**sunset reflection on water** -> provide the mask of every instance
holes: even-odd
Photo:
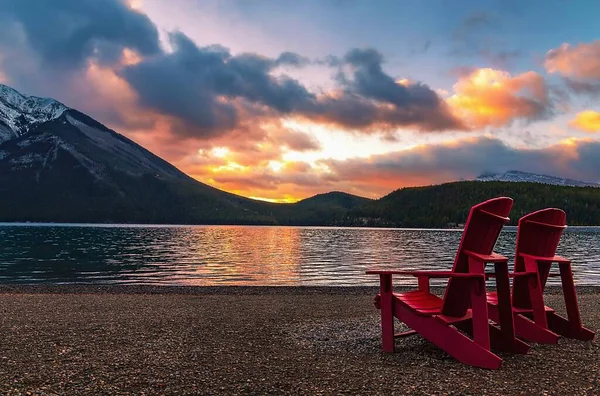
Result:
[[[331,285],[336,286],[377,285],[378,277],[364,274],[367,268],[436,269],[443,270],[451,268],[461,234],[460,230],[299,227],[241,226],[162,226],[120,225],[0,225],[0,283],[106,283],[172,285]],[[600,284],[600,228],[572,228],[563,234],[558,253],[573,259],[575,279],[578,284]],[[496,251],[513,259],[515,229],[505,228],[498,241]],[[415,283],[412,278],[399,278],[395,284]]]

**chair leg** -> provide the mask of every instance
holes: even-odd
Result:
[[[542,327],[532,320],[521,314],[515,314],[515,324],[516,334],[520,337],[528,341],[543,344],[556,344],[561,336],[550,329]]]
[[[528,279],[528,287],[534,321],[537,325],[543,328],[548,328],[548,327],[543,296],[543,286],[538,269],[536,261],[525,258],[525,262],[526,270],[537,273],[534,277]]]
[[[461,362],[472,366],[490,369],[498,369],[502,361],[502,359],[489,350],[483,347],[451,326],[436,318],[419,315],[402,304],[394,304],[394,315],[399,319],[410,327],[414,329],[423,337]]]
[[[547,329],[541,327],[528,318],[520,314],[513,314],[515,335],[527,341],[545,344],[556,344],[560,336]],[[488,304],[488,311],[491,320],[499,324],[500,318],[498,307],[496,304]],[[522,353],[523,347],[520,340],[517,337],[515,340],[514,351],[499,348],[497,344],[492,343],[492,347],[499,350],[516,353]]]
[[[525,354],[529,351],[530,345],[521,340],[517,339],[516,337],[513,339],[507,339],[506,334],[502,329],[490,324],[490,331],[491,345],[492,349],[499,351],[512,353]]]
[[[548,312],[547,317],[549,328],[558,333],[566,337],[584,340],[592,340],[595,334],[591,331],[583,327],[581,320],[580,311],[578,305],[577,297],[570,263],[559,263],[559,267],[567,316],[568,320],[552,312]]]
[[[481,280],[473,280],[470,285],[470,289],[472,314],[473,340],[482,347],[488,350],[490,349],[490,336],[488,316],[487,297],[485,291],[485,282],[482,278]],[[485,264],[480,261],[469,257],[469,271],[472,273],[484,274],[484,270]]]
[[[508,352],[519,353],[526,353],[530,349],[529,345],[516,338],[516,334],[511,293],[510,292],[510,287],[508,265],[507,261],[495,264],[498,305],[488,304],[488,308],[495,311],[493,320],[500,325],[500,329],[491,330],[492,346],[496,349]]]
[[[388,274],[380,274],[380,289],[381,321],[381,330],[382,348],[383,352],[392,353],[395,351],[394,340],[394,323],[393,300],[392,275]]]
[[[547,318],[549,327],[552,331],[561,335],[568,338],[576,339],[584,341],[590,341],[594,339],[595,333],[588,329],[581,326],[573,326],[573,323],[569,320],[552,312],[547,312]]]
[[[494,325],[490,324],[489,326],[491,349],[497,351],[513,353],[525,354],[530,350],[530,345],[518,339],[507,341],[505,334],[501,329]],[[473,333],[472,323],[470,320],[452,324],[457,328],[468,335],[472,337]],[[489,307],[489,312],[493,312],[493,307]],[[490,318],[495,321],[492,317],[490,314]]]

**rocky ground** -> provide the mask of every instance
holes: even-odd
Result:
[[[376,288],[203,287],[83,286],[0,286],[0,394],[312,394],[528,394],[589,395],[600,394],[600,346],[597,340],[586,342],[561,339],[558,345],[534,345],[527,355],[500,354],[504,361],[498,371],[477,369],[461,364],[419,336],[396,340],[397,354],[380,353],[379,312],[371,305]],[[578,288],[584,324],[600,333],[600,288]],[[561,296],[552,290],[546,302],[561,309]]]

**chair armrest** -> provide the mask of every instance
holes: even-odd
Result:
[[[431,278],[483,278],[483,274],[460,273],[456,273],[451,271],[412,271],[390,270],[367,270],[366,274],[393,275],[408,275],[417,277],[420,276],[425,276]]]
[[[495,253],[488,255],[481,254],[467,250],[463,250],[463,251],[467,256],[475,258],[487,263],[507,262],[508,258],[502,255]]]
[[[520,272],[509,274],[509,278],[514,278],[526,276],[533,276],[537,275],[537,272],[530,271],[528,272]],[[493,273],[486,273],[486,279],[491,278],[495,278],[497,274]]]
[[[536,261],[554,262],[559,263],[563,263],[567,264],[571,262],[571,260],[556,255],[551,257],[538,256],[522,253],[518,254],[523,258],[527,258]]]

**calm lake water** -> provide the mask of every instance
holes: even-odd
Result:
[[[378,276],[363,273],[367,268],[450,269],[461,237],[461,230],[382,229],[362,228],[227,226],[150,226],[142,225],[0,224],[0,283],[24,284],[51,283],[196,285],[378,285]],[[600,285],[600,227],[571,227],[563,235],[558,253],[572,259],[577,285]],[[516,228],[510,226],[503,231],[496,246],[496,251],[508,256],[512,261]],[[395,283],[415,283],[414,278],[396,278]],[[556,283],[560,278],[550,279]]]

